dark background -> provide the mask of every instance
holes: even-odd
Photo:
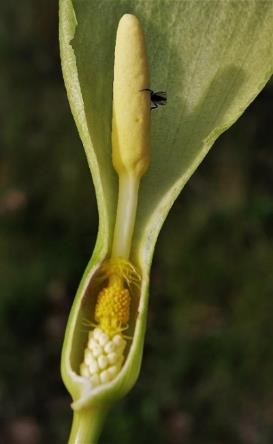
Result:
[[[221,137],[176,202],[161,233],[155,254],[152,271],[150,310],[142,371],[134,390],[113,408],[107,421],[100,443],[105,444],[134,444],[154,442],[160,444],[268,444],[273,442],[273,347],[272,343],[273,317],[273,241],[273,174],[272,125],[273,87],[269,84],[234,127]],[[59,369],[60,355],[67,316],[80,279],[94,246],[98,223],[94,191],[83,150],[69,108],[60,69],[57,29],[57,0],[2,0],[0,8],[0,297],[0,444],[67,443],[71,420],[70,399],[61,381]]]

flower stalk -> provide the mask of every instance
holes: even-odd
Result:
[[[103,408],[99,407],[98,408],[88,409],[82,409],[73,413],[73,421],[68,444],[94,444],[98,441],[103,425],[107,411]]]

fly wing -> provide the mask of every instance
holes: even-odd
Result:
[[[161,105],[165,105],[167,101],[167,92],[163,91],[158,91],[153,94],[153,98],[155,102]]]
[[[167,99],[167,92],[165,91],[157,91],[155,94],[162,97]]]

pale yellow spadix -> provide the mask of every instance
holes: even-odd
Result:
[[[119,22],[116,39],[114,71],[113,94],[112,139],[112,151],[113,165],[119,176],[119,191],[116,221],[113,238],[112,257],[129,258],[136,215],[139,183],[142,176],[148,168],[149,162],[150,128],[150,92],[144,89],[149,89],[149,71],[143,30],[137,17],[126,13]]]
[[[137,17],[130,14],[125,14],[119,22],[116,39],[114,72],[113,93],[112,139],[112,145],[113,165],[119,175],[126,173],[132,174],[139,177],[143,175],[148,167],[149,161],[150,129],[150,95],[148,91],[141,91],[149,86],[149,71],[143,30]]]

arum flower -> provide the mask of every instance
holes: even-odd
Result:
[[[95,186],[100,219],[97,242],[92,256],[81,281],[68,321],[62,355],[62,374],[64,382],[72,397],[74,414],[70,443],[96,443],[106,412],[114,401],[126,394],[135,383],[140,369],[148,304],[149,275],[153,252],[157,237],[170,208],[178,194],[220,134],[232,125],[263,87],[272,74],[272,38],[273,4],[251,0],[236,4],[232,1],[214,2],[207,0],[200,2],[143,2],[139,0],[126,1],[127,12],[122,1],[100,1],[60,0],[60,40],[62,67],[70,106],[85,150]],[[168,91],[168,104],[151,112],[150,103],[152,84],[159,90]]]

